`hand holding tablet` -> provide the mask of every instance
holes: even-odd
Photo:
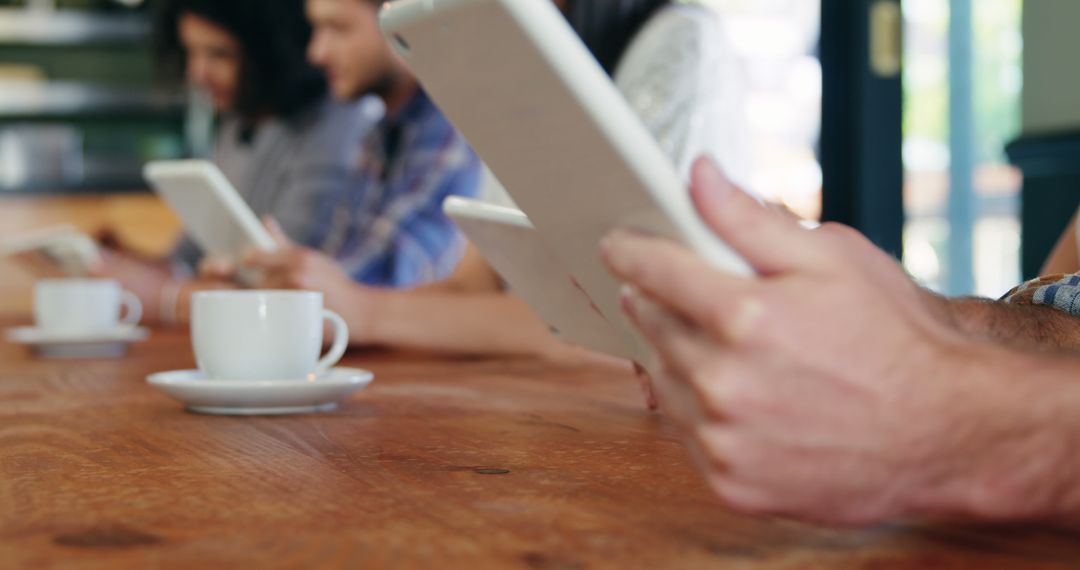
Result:
[[[251,209],[220,170],[211,162],[199,160],[176,160],[149,162],[144,169],[144,176],[183,221],[186,230],[207,256],[237,263],[250,248],[273,252],[278,245]],[[250,283],[256,281],[257,277],[241,270],[238,274],[241,282]]]

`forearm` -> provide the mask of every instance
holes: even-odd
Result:
[[[942,381],[949,382],[955,401],[953,409],[930,411],[950,418],[936,443],[939,460],[930,480],[939,483],[922,485],[923,511],[935,513],[960,513],[990,520],[1014,520],[1037,519],[1073,524],[1080,519],[1080,436],[1080,360],[1072,356],[1019,351],[985,343],[971,343],[969,348],[952,349],[950,360],[941,364]]]
[[[968,335],[1015,347],[1041,350],[1080,351],[1080,319],[1047,306],[1020,305],[974,298],[945,299],[934,295],[933,302],[937,304],[942,314],[957,328]]]
[[[226,282],[202,280],[169,280],[162,283],[160,287],[139,296],[143,306],[143,324],[153,326],[176,327],[185,327],[191,322],[191,301],[194,294],[201,291],[221,290],[236,288],[233,284]]]
[[[418,350],[467,354],[499,354],[546,355],[558,350],[561,344],[523,302],[509,295],[495,292],[468,294],[433,291],[367,291],[363,305],[349,321],[358,325],[351,336],[354,344],[376,345]]]
[[[1040,275],[1067,274],[1080,270],[1080,254],[1077,243],[1077,218],[1079,214],[1075,214],[1041,270]]]
[[[418,291],[439,292],[473,293],[486,292],[499,292],[504,289],[498,275],[478,250],[471,243],[467,243],[461,259],[452,274],[444,280],[417,288]]]

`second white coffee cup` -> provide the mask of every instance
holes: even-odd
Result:
[[[323,308],[323,293],[306,291],[246,290],[242,291],[215,291],[194,293],[192,301],[191,329],[194,351],[199,368],[207,378],[223,380],[294,380],[325,372],[339,361],[348,346],[348,327],[339,315]],[[333,345],[320,361],[319,356],[323,341],[323,321],[330,321],[334,330]]]
[[[37,326],[44,330],[66,333],[97,333],[114,329],[119,325],[132,326],[138,323],[142,314],[141,304],[135,295],[122,289],[119,283],[113,280],[72,278],[68,279],[45,279],[37,281],[34,286],[34,313]],[[120,318],[123,310],[124,316]]]

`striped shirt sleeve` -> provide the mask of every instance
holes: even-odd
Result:
[[[1006,303],[1025,305],[1038,305],[1051,307],[1074,316],[1080,316],[1080,273],[1070,275],[1053,275],[1039,278],[1025,283],[1010,291],[1003,299]]]

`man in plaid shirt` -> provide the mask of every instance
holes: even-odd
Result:
[[[434,281],[449,274],[460,256],[462,241],[455,226],[442,212],[441,203],[450,195],[475,195],[479,187],[480,161],[461,136],[450,124],[422,90],[417,89],[402,111],[383,119],[364,139],[356,183],[345,187],[323,212],[319,240],[322,251],[331,256],[354,281],[369,285],[401,287]]]
[[[318,250],[293,245],[270,219],[267,225],[282,246],[275,252],[252,252],[244,261],[264,276],[258,287],[307,289],[323,291],[328,305],[341,312],[357,305],[365,286],[402,288],[425,284],[449,276],[463,252],[463,238],[442,211],[442,200],[451,195],[473,196],[480,190],[482,163],[462,137],[434,105],[401,60],[385,41],[377,25],[378,3],[372,0],[307,0],[307,12],[314,30],[308,57],[326,71],[332,92],[340,99],[353,100],[372,95],[383,101],[384,115],[362,140],[355,182],[343,188],[322,210],[316,237]]]

